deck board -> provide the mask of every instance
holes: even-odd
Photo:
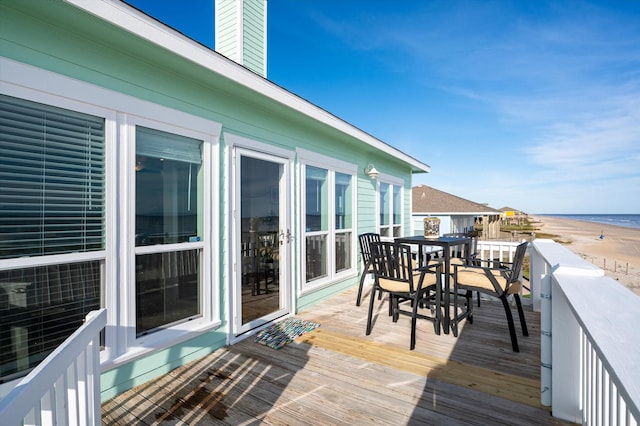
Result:
[[[566,424],[552,417],[547,407],[541,406],[539,381],[540,367],[539,315],[525,308],[531,337],[524,337],[518,332],[521,352],[513,354],[501,304],[485,301],[476,310],[473,324],[463,324],[457,339],[451,335],[435,335],[431,321],[418,321],[416,350],[409,351],[409,319],[402,316],[396,324],[388,317],[386,301],[376,301],[376,320],[371,335],[365,336],[368,296],[361,307],[355,307],[356,290],[351,290],[299,313],[297,317],[321,323],[321,327],[279,350],[275,350],[256,343],[250,338],[224,348],[105,402],[103,408],[103,425],[175,425],[179,424],[216,425],[262,424],[279,425],[383,424],[470,425],[502,424],[537,425]]]

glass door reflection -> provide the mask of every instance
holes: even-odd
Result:
[[[281,195],[281,181],[284,170],[283,163],[243,155],[240,159],[240,246],[241,274],[240,305],[242,324],[239,331],[245,331],[260,325],[278,315],[284,308],[281,295],[280,262],[281,227],[280,219]]]

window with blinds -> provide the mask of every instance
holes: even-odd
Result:
[[[0,96],[0,259],[91,251],[104,249],[104,207],[105,199],[104,152],[104,119],[77,112],[2,95]]]
[[[44,256],[39,264],[14,269],[0,268],[0,383],[26,374],[80,326],[88,312],[100,308],[104,260],[79,261],[71,256],[64,262],[52,265],[45,256],[105,250],[105,124],[102,118],[0,94],[0,259]]]

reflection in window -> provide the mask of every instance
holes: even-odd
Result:
[[[163,245],[179,243],[199,243],[202,238],[202,142],[194,139],[142,127],[136,127],[136,246]],[[200,248],[177,251],[168,249],[157,253],[136,255],[136,331],[138,335],[201,314],[200,285]]]
[[[198,213],[200,208],[198,203],[201,184],[201,141],[144,128],[137,127],[136,154],[136,246],[177,243],[197,240],[201,237]]]
[[[327,186],[328,171],[314,167],[308,166],[306,168],[306,227],[307,231],[326,231],[328,226],[327,220],[328,214],[328,184]]]
[[[25,375],[77,329],[81,326],[87,313],[100,307],[105,244],[105,118],[3,95],[0,96],[0,259],[11,259],[10,266],[0,271],[0,383]],[[89,251],[101,259],[80,262],[76,259]]]
[[[305,170],[305,200],[306,206],[305,225],[306,233],[305,244],[306,260],[305,265],[307,282],[330,278],[340,271],[348,270],[353,268],[352,256],[353,222],[353,204],[354,200],[353,179],[352,175],[306,165]]]
[[[136,256],[136,332],[138,336],[152,330],[178,321],[197,316],[201,313],[200,306],[199,275],[200,271],[199,250],[186,250],[182,251],[157,253]]]
[[[402,189],[399,185],[380,182],[379,187],[379,207],[380,223],[379,227],[381,236],[388,237],[398,237],[402,236]]]
[[[389,236],[389,228],[388,226],[390,222],[390,203],[389,188],[389,184],[381,182],[380,184],[379,195],[380,222],[381,232],[380,232],[382,236]]]
[[[328,270],[327,259],[328,217],[328,170],[310,166],[306,166],[305,174],[306,178],[305,194],[306,202],[306,215],[305,219],[306,231],[314,234],[306,236],[306,276],[308,281],[327,276]]]
[[[102,261],[86,262],[33,267],[12,270],[0,271],[0,379],[9,379],[34,367],[83,324],[85,317],[89,312],[100,308],[101,280]]]
[[[352,239],[352,232],[350,232],[352,225],[352,208],[353,204],[352,187],[352,176],[346,174],[335,172],[335,215],[336,221],[335,226],[336,230],[335,239],[335,254],[336,272],[350,269],[352,265],[351,257],[352,249],[351,245]]]
[[[402,210],[401,197],[401,191],[399,185],[394,185],[393,188],[393,237],[401,237]]]

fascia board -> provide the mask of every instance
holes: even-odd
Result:
[[[200,44],[118,0],[65,0],[66,2],[99,18],[201,66],[225,77],[258,93],[304,114],[341,132],[364,142],[376,149],[393,156],[410,165],[413,173],[431,172],[429,166],[361,130],[323,109],[313,104]]]

